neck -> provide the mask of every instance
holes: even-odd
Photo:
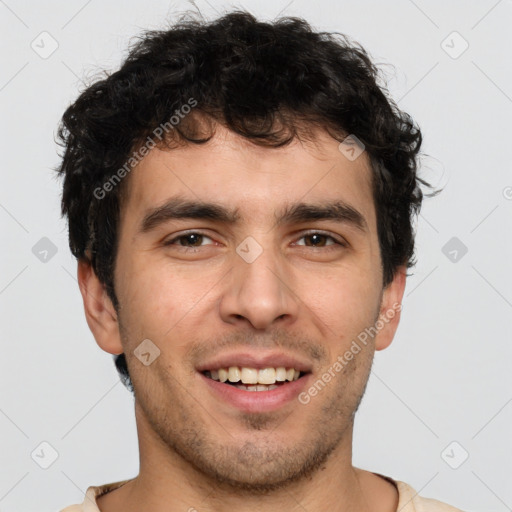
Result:
[[[257,494],[224,485],[201,472],[163,442],[150,427],[136,403],[136,411],[140,456],[140,471],[138,476],[121,487],[97,499],[101,512],[133,512],[143,510],[155,512],[195,511],[206,510],[213,512],[249,512],[255,510],[263,512],[272,512],[279,510],[318,512],[327,510],[348,512],[390,511],[397,508],[376,508],[375,479],[381,480],[378,492],[381,499],[384,486],[389,494],[389,485],[383,484],[384,480],[356,468],[352,467],[352,438],[353,422],[346,430],[346,434],[324,464],[313,474],[299,481],[294,481],[271,492]]]

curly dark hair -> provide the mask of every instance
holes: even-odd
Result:
[[[89,261],[117,310],[119,305],[115,292],[113,278],[117,247],[117,228],[126,180],[110,187],[105,186],[154,132],[193,98],[196,107],[157,142],[168,149],[177,144],[203,144],[214,135],[216,122],[259,145],[279,147],[312,133],[312,128],[322,128],[339,141],[352,133],[364,144],[372,166],[373,192],[377,218],[384,286],[390,283],[399,266],[414,264],[414,243],[413,216],[419,212],[423,196],[420,185],[429,185],[417,176],[422,133],[408,114],[400,110],[388,96],[386,87],[378,85],[379,71],[361,45],[338,33],[315,32],[305,20],[289,16],[270,22],[261,22],[245,11],[235,11],[209,22],[184,17],[167,30],[145,31],[132,45],[120,69],[87,87],[65,112],[58,130],[58,143],[64,147],[61,164],[56,170],[63,178],[62,215],[68,217],[70,250],[75,257]],[[133,392],[124,354],[115,356],[115,363],[123,383]]]

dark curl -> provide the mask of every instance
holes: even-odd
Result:
[[[211,22],[185,18],[167,30],[145,32],[132,46],[120,69],[89,86],[65,112],[58,133],[59,142],[65,149],[57,172],[64,176],[62,204],[62,214],[68,216],[70,249],[75,257],[89,261],[117,310],[119,305],[114,288],[114,270],[117,248],[117,230],[126,179],[99,199],[94,192],[119,170],[154,131],[192,98],[197,102],[197,107],[162,138],[161,143],[169,148],[176,144],[203,144],[213,136],[217,122],[256,144],[274,147],[286,145],[294,139],[311,136],[314,128],[323,128],[340,142],[351,133],[363,142],[371,161],[384,287],[390,283],[399,266],[412,267],[414,248],[413,216],[419,212],[423,195],[419,185],[429,185],[417,176],[421,132],[407,113],[401,111],[387,95],[387,90],[378,86],[378,70],[362,47],[341,34],[314,32],[306,21],[296,18],[282,18],[271,23],[257,21],[250,13],[235,11]],[[116,366],[125,385],[133,391],[124,354],[115,357]]]

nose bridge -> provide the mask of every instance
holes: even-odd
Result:
[[[295,317],[297,312],[297,306],[294,296],[290,290],[290,273],[286,271],[286,266],[280,256],[278,247],[272,235],[249,236],[238,245],[233,260],[233,268],[230,285],[226,290],[221,305],[221,313],[225,321],[232,322],[236,318],[245,317],[256,329],[263,329],[270,325],[277,319],[283,316]]]

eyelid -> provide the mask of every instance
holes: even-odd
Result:
[[[338,235],[335,235],[329,232],[318,229],[311,229],[304,231],[300,232],[300,237],[296,238],[299,239],[309,235],[318,234],[332,239],[336,243],[333,245],[337,244],[344,247],[348,247],[348,244],[345,239]],[[320,247],[321,250],[325,247]],[[326,247],[332,247],[331,245]]]
[[[337,244],[344,247],[348,247],[348,244],[344,238],[335,235],[329,232],[317,229],[309,229],[311,230],[302,231],[298,232],[295,236],[296,240],[299,240],[306,236],[310,235],[317,234],[330,238]],[[172,244],[181,238],[188,236],[186,235],[195,234],[200,235],[204,237],[212,239],[207,233],[197,229],[191,229],[172,236],[172,238],[163,242],[163,245],[167,246]],[[197,247],[189,247],[189,249],[197,249],[202,246]],[[183,249],[187,249],[187,247],[182,247]],[[318,247],[321,249],[324,247]],[[300,236],[296,236],[300,234]]]
[[[204,232],[200,230],[195,229],[191,229],[174,235],[169,239],[164,239],[163,244],[164,245],[170,245],[174,242],[175,242],[181,238],[185,237],[188,235],[195,234],[200,235],[204,237],[212,239],[209,235]]]

